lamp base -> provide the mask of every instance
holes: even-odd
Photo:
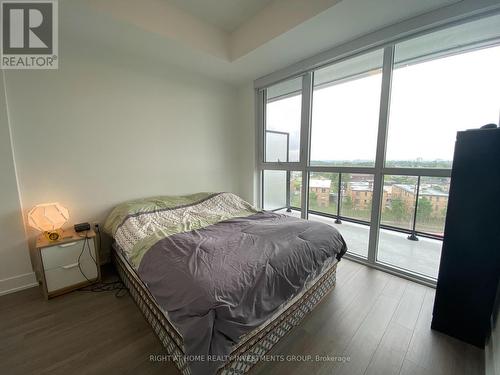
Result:
[[[57,230],[46,231],[44,232],[44,236],[50,241],[57,241],[61,238],[62,234],[62,230],[61,229],[57,229]]]

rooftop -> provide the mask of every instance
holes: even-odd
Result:
[[[361,181],[359,182],[350,182],[349,185],[349,189],[353,191],[373,191],[373,183],[371,182],[365,181]]]
[[[331,180],[323,179],[311,179],[309,185],[310,183],[310,187],[315,188],[330,188],[331,186]]]
[[[437,189],[431,186],[429,186],[421,185],[419,193],[420,196],[439,196],[448,197],[448,193]],[[397,187],[411,194],[416,194],[416,186],[414,185],[398,184],[394,184],[393,186]]]

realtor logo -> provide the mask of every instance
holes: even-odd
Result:
[[[58,25],[57,0],[35,1],[20,0],[16,1],[2,0],[1,5],[2,36],[1,41],[1,69],[58,69]]]

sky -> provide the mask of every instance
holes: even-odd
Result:
[[[500,118],[500,46],[448,57],[395,69],[393,74],[387,147],[387,160],[415,160],[419,158],[426,160],[452,160],[456,131],[479,127],[488,123],[498,123]],[[381,86],[381,73],[329,87],[314,90],[313,103],[311,145],[311,160],[375,160],[375,156]],[[290,161],[298,161],[300,134],[300,113],[301,97],[299,95],[267,104],[267,129],[290,132]]]

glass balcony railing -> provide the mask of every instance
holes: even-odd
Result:
[[[438,177],[398,175],[384,175],[382,189],[378,197],[374,197],[374,185],[375,177],[373,173],[327,172],[309,171],[308,218],[334,226],[341,232],[348,245],[350,253],[368,260],[373,199],[380,199],[380,214],[378,226],[378,239],[376,255],[376,262],[435,279],[438,273],[450,181],[450,177]],[[300,217],[303,177],[302,171],[274,170],[263,170],[263,204],[265,209]],[[266,129],[266,155],[271,159],[266,161],[290,162],[291,138],[289,133]]]
[[[385,175],[384,180],[381,207],[381,221],[380,228],[407,234],[409,240],[417,241],[421,237],[442,240],[444,232],[444,225],[447,206],[450,180],[448,177],[398,176]],[[309,213],[334,219],[337,224],[347,221],[360,224],[370,225],[373,194],[373,174],[365,174],[318,172],[311,172],[309,183]],[[289,213],[292,209],[300,210],[300,189],[302,182],[300,172],[286,172],[286,202],[284,206]]]
[[[450,179],[445,177],[386,175],[383,182],[383,192],[381,196],[381,219],[379,228],[377,261],[388,265],[433,278],[437,278],[442,242]],[[344,237],[352,254],[367,258],[370,234],[374,174],[319,172],[309,172],[309,219],[322,222],[336,227]],[[302,181],[302,173],[281,171],[282,185],[287,187],[281,188],[282,204],[275,206],[276,211],[290,215],[300,217],[301,206],[300,202]]]
[[[436,279],[438,274],[439,264],[441,252],[442,241],[434,239],[422,237],[418,242],[407,240],[407,234],[392,230],[381,229],[379,236],[379,248],[377,260],[382,263],[394,266],[417,274]],[[322,214],[317,214],[309,213],[309,220],[319,221],[334,227],[342,234],[349,248],[349,252],[359,256],[367,257],[367,250],[370,228],[368,225],[345,221],[340,224],[336,224],[336,219]],[[300,210],[293,208],[290,213],[283,209],[277,211],[277,212],[298,217],[300,217]]]

